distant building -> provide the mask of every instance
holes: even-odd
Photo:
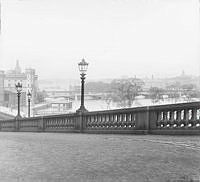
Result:
[[[17,106],[17,100],[15,84],[19,83],[18,82],[22,83],[21,103],[21,106],[26,106],[27,104],[27,97],[28,89],[32,94],[32,104],[34,104],[36,97],[38,89],[38,77],[35,73],[35,70],[31,68],[25,69],[25,73],[24,71],[23,73],[20,67],[19,62],[18,60],[16,63],[16,65],[14,70],[10,70],[6,72],[2,71],[0,71],[0,104],[7,107],[16,108]]]
[[[4,75],[5,77],[4,71],[0,71],[0,105],[3,105],[4,99]]]

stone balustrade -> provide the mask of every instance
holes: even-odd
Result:
[[[148,124],[147,123],[148,117],[147,113],[148,107],[142,107],[138,108],[120,109],[115,110],[92,112],[85,113],[83,116],[84,131],[86,132],[95,133],[143,133],[147,131],[149,129],[147,128]]]
[[[72,132],[95,133],[138,133],[143,134],[147,133],[160,134],[200,134],[200,102],[192,102],[190,103],[185,103],[164,105],[144,107],[111,110],[91,112],[82,113],[78,113],[59,115],[53,115],[41,117],[36,117],[8,120],[0,120],[0,131],[21,131],[44,132]]]
[[[153,122],[150,124],[151,128],[150,129],[155,133],[159,133],[172,134],[170,133],[177,134],[191,134],[195,133],[196,134],[200,133],[200,102],[190,102],[192,103],[187,103],[175,104],[159,106],[152,106],[150,110],[155,113],[156,117],[156,122],[151,121],[149,122]]]

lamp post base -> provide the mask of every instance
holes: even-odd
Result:
[[[17,120],[22,118],[22,116],[20,115],[18,115],[15,117]]]
[[[76,113],[84,113],[89,111],[83,106],[81,106],[77,111],[76,109]]]

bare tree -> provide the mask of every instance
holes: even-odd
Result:
[[[119,106],[124,107],[131,107],[136,96],[142,91],[142,87],[144,84],[144,82],[142,80],[134,78],[131,78],[127,79],[121,79],[115,80],[111,83],[112,87],[112,99],[113,101],[118,103]]]

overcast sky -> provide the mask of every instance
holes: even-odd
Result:
[[[6,70],[14,67],[17,58],[20,62],[22,68],[29,67],[35,68],[40,79],[49,78],[79,78],[77,63],[84,57],[89,64],[88,73],[88,78],[111,78],[123,76],[132,76],[136,75],[140,77],[154,75],[158,77],[179,75],[183,69],[186,73],[195,75],[199,74],[200,64],[199,34],[200,30],[199,0],[83,0],[1,0],[2,12],[2,28],[0,50],[0,69]]]

